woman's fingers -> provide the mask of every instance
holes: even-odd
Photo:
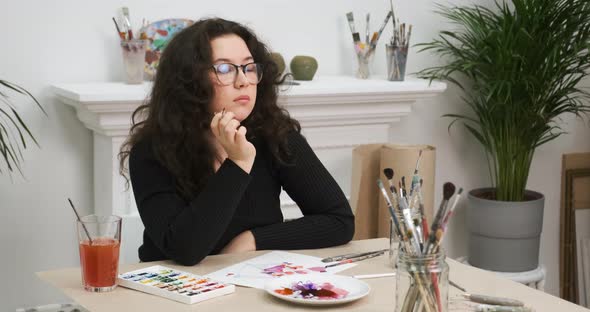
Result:
[[[222,114],[220,113],[215,113],[210,124],[210,127],[215,137],[219,137],[219,133],[218,126],[220,120],[222,116]]]
[[[211,125],[214,134],[222,143],[231,144],[235,143],[236,134],[240,126],[240,122],[236,119],[234,113],[228,111],[224,113],[216,113],[213,118]]]
[[[247,130],[245,127],[241,126],[240,126],[235,133],[235,141],[238,145],[239,144],[247,142],[246,136]]]
[[[234,115],[232,112],[228,111],[226,111],[225,114],[221,114],[221,117],[218,124],[218,132],[220,136],[224,135],[222,134],[228,123],[233,119],[234,119]]]
[[[238,127],[240,127],[240,122],[235,119],[231,119],[226,125],[224,129],[223,134],[227,141],[233,143],[235,142],[235,138]]]

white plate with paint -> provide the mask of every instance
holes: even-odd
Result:
[[[266,292],[273,296],[286,301],[302,304],[313,305],[329,305],[340,304],[355,301],[369,294],[370,288],[368,284],[363,281],[347,276],[334,275],[330,274],[308,274],[306,275],[298,275],[286,276],[274,279],[265,284],[265,288]]]

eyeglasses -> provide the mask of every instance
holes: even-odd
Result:
[[[230,63],[223,63],[219,64],[212,65],[212,67],[215,71],[217,77],[219,81],[222,85],[230,85],[235,83],[238,74],[238,70],[241,69],[247,80],[250,84],[258,84],[261,80],[263,72],[262,69],[262,65],[258,63],[250,63],[243,65],[238,65]]]

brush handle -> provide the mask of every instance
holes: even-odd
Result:
[[[440,227],[440,223],[446,207],[448,203],[448,200],[443,199],[438,210],[436,215],[431,225],[431,229],[429,235],[427,247],[424,249],[427,251],[431,250],[434,245],[436,241],[436,235],[437,231]]]
[[[380,27],[378,33],[378,35],[377,40],[380,37],[383,31],[392,15],[392,14],[391,10],[387,15],[385,19]]]
[[[323,262],[327,263],[332,262],[339,261],[352,258],[359,257],[375,253],[384,252],[388,251],[390,249],[381,249],[383,250],[371,251],[370,252],[354,253],[346,254],[332,257],[328,257],[321,260]]]
[[[466,292],[466,289],[462,287],[456,283],[449,279],[449,284],[454,287],[463,292]]]
[[[367,13],[366,18],[366,22],[365,37],[365,41],[368,46],[370,43],[370,37],[369,39],[370,31],[370,13]]]
[[[420,245],[420,240],[418,236],[418,233],[413,223],[413,221],[410,210],[407,207],[402,210],[402,213],[404,217],[404,221],[407,228],[408,234],[411,234],[411,243],[416,254],[420,255],[422,253]]]
[[[372,258],[383,255],[384,253],[384,251],[380,251],[382,252],[378,252],[367,255],[360,257],[353,258],[340,261],[340,262],[328,265],[325,266],[325,268],[333,267],[341,265],[360,261]]]
[[[471,301],[484,304],[496,305],[505,306],[511,306],[520,307],[524,306],[524,302],[515,299],[498,297],[484,295],[474,294],[464,294],[464,296]]]
[[[428,225],[427,221],[424,216],[422,220],[423,235],[423,238],[424,242],[427,242],[429,236]]]
[[[396,273],[394,272],[392,273],[386,273],[376,274],[358,275],[354,275],[351,277],[358,279],[366,279],[377,278],[388,277],[392,277],[396,275]]]
[[[351,33],[356,33],[355,27],[354,18],[353,12],[348,12],[346,15],[349,26]]]
[[[391,201],[383,184],[380,179],[377,180],[378,186],[385,200],[392,219],[394,224],[394,229],[396,234],[400,240],[405,241],[405,237],[401,231],[400,225],[396,215]]]
[[[531,312],[534,311],[530,308],[526,307],[505,306],[493,305],[481,304],[476,307],[476,311],[479,312]]]

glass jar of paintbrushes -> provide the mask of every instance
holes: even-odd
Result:
[[[400,23],[399,19],[396,19],[394,13],[393,18],[393,32],[389,44],[386,44],[386,46],[387,79],[391,81],[402,81],[405,79],[405,75],[408,53],[412,29],[412,25],[406,25],[406,23]],[[394,12],[393,4],[390,0],[391,8],[391,12]]]
[[[126,83],[131,84],[143,84],[145,60],[148,42],[146,34],[142,31],[139,35],[139,38],[136,37],[137,33],[133,31],[128,8],[123,6],[120,10],[120,19],[112,18],[120,40]]]
[[[400,248],[399,254],[397,258],[396,285],[396,312],[420,312],[424,311],[435,312],[444,312],[448,311],[448,292],[449,284],[448,280],[449,272],[449,267],[445,260],[445,254],[441,247],[434,253],[424,255],[420,254],[406,252],[404,248]]]
[[[379,29],[373,32],[370,31],[370,14],[367,12],[366,19],[366,24],[364,40],[361,38],[361,34],[357,32],[354,19],[354,16],[352,12],[348,12],[346,15],[349,26],[351,32],[354,45],[354,49],[357,62],[356,77],[360,79],[369,79],[371,71],[370,68],[372,64],[377,44],[380,37],[387,23],[392,16],[392,12],[388,12]]]
[[[378,186],[386,204],[391,217],[392,241],[395,236],[399,242],[398,252],[396,263],[397,268],[396,301],[396,312],[448,312],[448,267],[445,261],[444,251],[441,246],[448,223],[456,207],[462,192],[462,187],[455,195],[455,185],[447,181],[443,186],[443,199],[429,227],[424,210],[421,190],[423,182],[419,174],[419,167],[422,151],[419,151],[418,156],[408,192],[406,188],[406,181],[403,175],[397,185],[393,181],[395,171],[391,168],[385,168],[383,172],[389,187],[385,187],[381,179],[377,180]]]

